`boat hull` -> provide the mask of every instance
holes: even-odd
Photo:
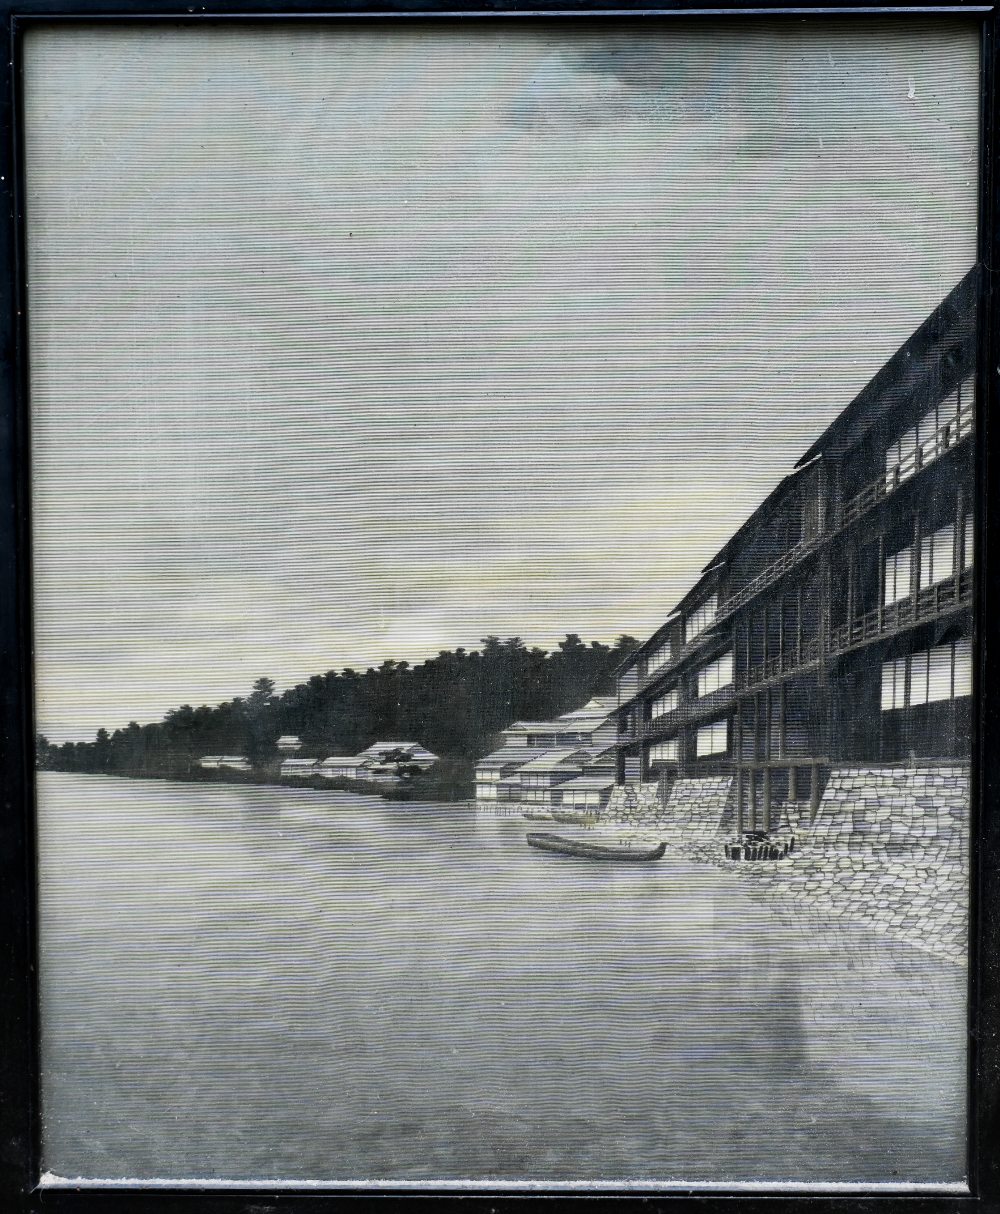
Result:
[[[553,810],[551,817],[556,823],[579,825],[590,825],[595,823],[599,820],[599,815],[595,813],[581,812],[577,812]]]
[[[664,854],[666,846],[663,842],[655,847],[632,847],[626,844],[606,844],[580,840],[568,839],[562,836],[544,832],[529,832],[526,837],[527,844],[538,849],[582,858],[634,862],[659,860]]]

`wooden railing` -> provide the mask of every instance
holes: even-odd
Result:
[[[961,406],[955,416],[941,427],[925,442],[910,452],[892,468],[888,469],[843,505],[840,523],[846,525],[856,520],[922,469],[944,454],[973,432],[974,406],[971,402]]]
[[[730,596],[720,605],[717,620],[729,615],[744,605],[795,566],[824,540],[824,535],[820,532],[801,541],[785,552],[751,580]]]
[[[916,594],[869,612],[830,631],[826,649],[827,654],[835,656],[860,646],[874,639],[971,603],[972,595],[972,569],[964,569],[957,579],[953,577],[920,590]]]
[[[915,596],[911,596],[867,613],[831,630],[821,646],[820,639],[815,637],[803,643],[801,648],[757,664],[737,674],[737,687],[740,692],[751,690],[779,677],[786,677],[816,665],[821,655],[830,658],[839,656],[876,639],[971,604],[972,598],[972,571],[970,567],[962,571],[957,579],[953,577],[918,591]]]
[[[791,674],[798,670],[811,666],[818,661],[821,650],[819,638],[812,638],[802,643],[801,650],[796,649],[770,658],[739,673],[737,683],[741,691],[767,682],[778,677]]]
[[[974,408],[972,403],[963,404],[956,414],[927,440],[843,505],[839,513],[838,526],[844,526],[860,517],[904,482],[973,433]],[[831,535],[820,527],[817,533],[798,542],[720,604],[716,619],[720,620],[736,611],[789,571]]]
[[[702,629],[699,633],[681,646],[671,658],[640,678],[640,690],[644,690],[648,686],[666,675],[704,645],[714,639],[711,635],[711,630],[719,616],[717,615],[711,624]]]
[[[640,723],[639,736],[645,738],[658,736],[674,727],[688,722],[693,719],[723,711],[731,706],[737,689],[733,683],[705,696],[695,698],[660,716]]]
[[[787,677],[815,666],[821,657],[836,657],[873,640],[970,604],[972,600],[972,568],[966,568],[959,575],[920,590],[916,594],[869,612],[831,630],[825,638],[813,637],[803,641],[801,647],[769,658],[743,671],[736,671],[735,690],[741,693],[754,689],[778,678]],[[658,735],[693,718],[710,712],[716,707],[728,707],[734,689],[724,689],[719,692],[692,700],[671,711],[619,733],[618,742],[626,742]]]

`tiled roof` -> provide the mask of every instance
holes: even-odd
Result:
[[[596,697],[579,709],[561,715],[557,721],[575,721],[582,718],[591,719],[599,719],[608,715],[617,705],[617,697]]]
[[[548,752],[552,747],[506,746],[477,760],[476,767],[495,765],[503,765],[509,762],[518,762],[525,763],[532,759]]]
[[[557,770],[574,764],[583,765],[588,762],[590,757],[587,752],[578,748],[562,750],[551,750],[521,766],[520,771],[544,771]]]
[[[404,750],[410,752],[414,757],[427,758],[438,758],[420,743],[409,741],[379,741],[362,750],[360,755],[377,755],[385,751]]]
[[[585,774],[571,779],[557,786],[561,792],[572,789],[589,790],[602,790],[615,785],[615,777],[611,775],[606,776]]]

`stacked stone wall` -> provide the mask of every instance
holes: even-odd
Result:
[[[945,767],[844,768],[832,771],[812,830],[797,836],[797,848],[791,860],[777,865],[744,865],[745,872],[763,892],[804,901],[821,914],[845,916],[899,937],[921,949],[961,962],[967,953],[969,861],[969,771],[963,764]]]
[[[728,829],[728,820],[732,815],[732,802],[733,778],[729,776],[677,779],[667,802],[665,818],[666,838],[668,845],[690,858],[713,863],[722,856],[722,840]]]
[[[723,842],[734,833],[734,780],[729,776],[676,780],[663,806],[658,784],[647,784],[615,789],[601,821],[638,830],[654,831],[673,853],[732,870],[763,896],[795,901],[823,919],[839,916],[892,935],[930,953],[961,963],[967,955],[969,860],[969,770],[966,765],[840,768],[831,773],[814,823],[809,824],[808,803],[774,809],[780,833],[794,831],[795,849],[786,860],[758,862],[726,861]]]
[[[710,861],[722,854],[722,836],[733,813],[731,776],[679,779],[671,787],[664,802],[660,785],[654,782],[615,787],[601,821],[621,826],[656,829],[657,837],[665,841],[671,850],[694,859]]]
[[[662,822],[663,810],[660,787],[657,782],[616,785],[612,791],[608,804],[601,816],[603,820],[628,826],[641,827],[658,825]]]

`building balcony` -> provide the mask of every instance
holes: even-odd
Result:
[[[678,651],[668,662],[664,663],[640,678],[639,683],[639,690],[644,690],[653,684],[661,680],[686,662],[689,658],[707,645],[715,642],[720,639],[718,635],[714,633],[714,623],[708,626],[680,647]]]
[[[730,615],[745,605],[796,566],[822,544],[826,538],[824,534],[819,533],[801,541],[789,549],[751,580],[727,598],[720,606],[717,618],[721,619]]]
[[[948,613],[972,605],[972,568],[961,571],[960,575],[919,590],[916,594],[879,608],[831,630],[826,647],[827,654],[832,657],[839,656],[878,639],[889,636]]]
[[[893,467],[888,469],[840,508],[836,527],[827,532],[822,528],[814,535],[803,540],[785,552],[752,579],[720,603],[717,621],[730,616],[785,575],[831,537],[833,532],[853,522],[873,508],[908,480],[971,435],[974,428],[974,404],[967,403],[929,439],[911,452]]]
[[[736,683],[739,693],[756,691],[774,681],[778,681],[815,669],[822,658],[833,659],[880,639],[886,638],[928,621],[971,606],[972,600],[972,568],[962,570],[959,578],[951,578],[920,590],[916,594],[869,612],[831,630],[821,643],[818,637],[803,643],[801,648],[773,657],[737,673]]]
[[[845,526],[857,520],[917,473],[953,448],[974,432],[974,404],[971,402],[962,406],[953,417],[925,442],[909,453],[897,464],[886,471],[843,505],[840,515],[840,525]]]
[[[818,636],[803,642],[801,647],[765,660],[737,673],[737,686],[740,692],[765,685],[771,681],[805,671],[818,664],[822,647]]]
[[[638,737],[645,739],[660,737],[679,726],[701,718],[714,716],[730,707],[734,699],[736,690],[735,685],[731,684],[710,694],[688,701],[672,711],[641,723]]]

